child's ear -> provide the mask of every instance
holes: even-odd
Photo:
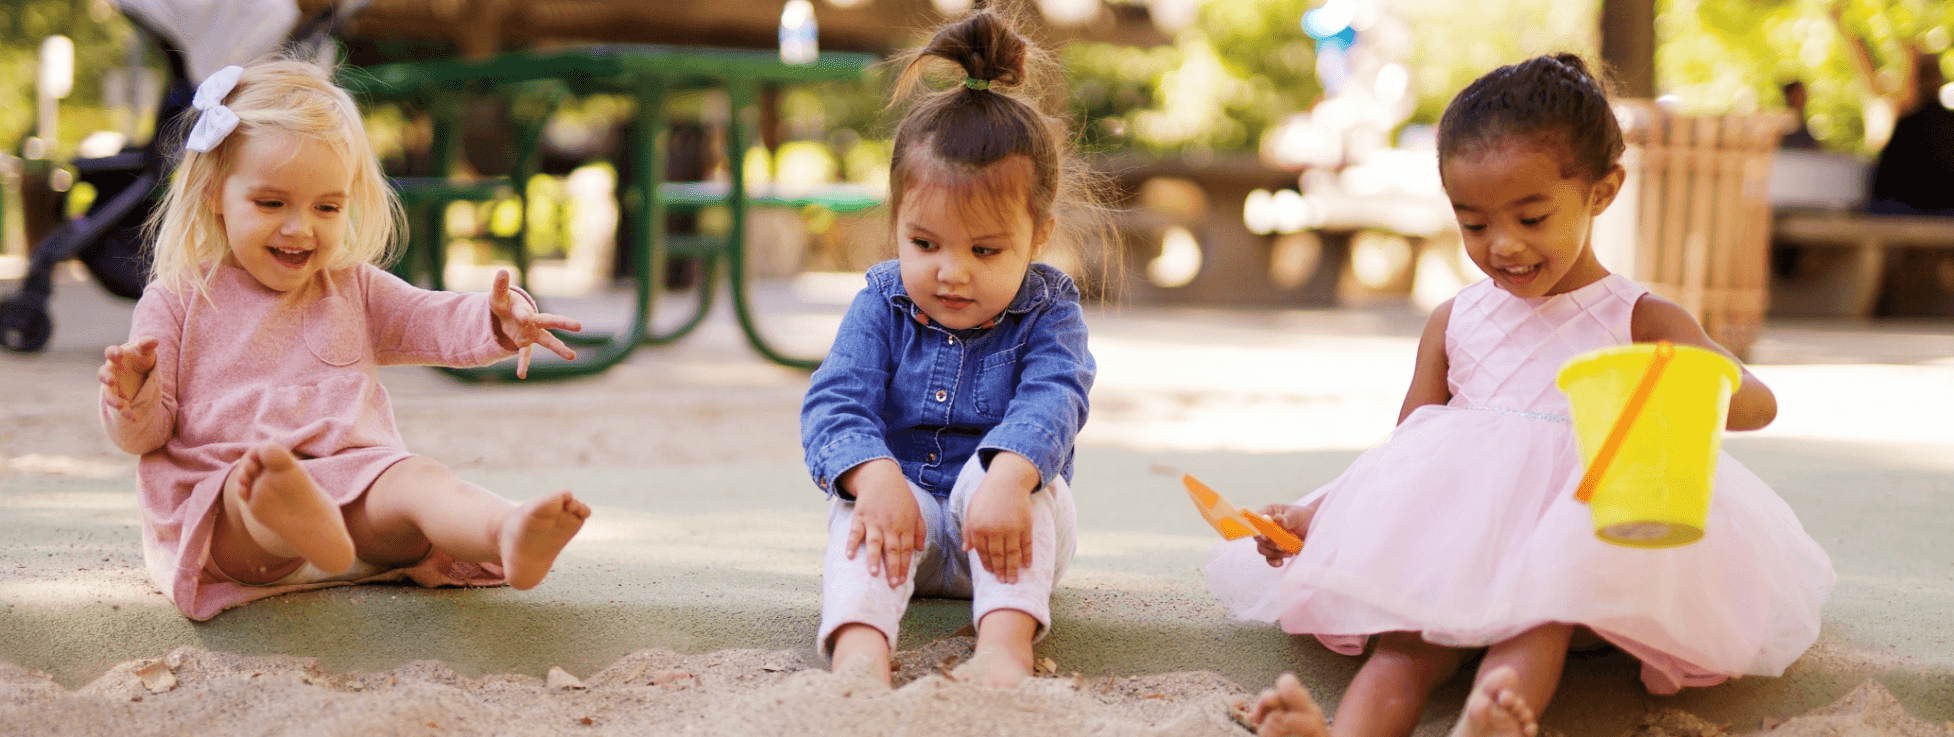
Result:
[[[1604,212],[1619,194],[1625,180],[1625,170],[1618,163],[1590,186],[1590,216],[1597,216]]]
[[[1033,259],[1037,258],[1055,230],[1055,219],[1049,216],[1035,226],[1032,236],[1031,250]]]

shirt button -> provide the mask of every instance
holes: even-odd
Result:
[[[947,398],[947,392],[939,389],[934,394],[934,399],[938,402],[944,402]]]
[[[952,345],[956,344],[956,339],[953,335],[947,338],[946,343]]]
[[[930,462],[935,462],[937,457],[935,453],[930,453],[927,457]]]

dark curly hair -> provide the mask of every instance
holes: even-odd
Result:
[[[1517,138],[1562,148],[1562,177],[1581,176],[1592,183],[1616,167],[1625,147],[1622,130],[1609,101],[1605,76],[1596,76],[1579,56],[1569,53],[1557,53],[1494,69],[1471,83],[1449,102],[1439,124],[1437,145],[1441,165],[1453,155],[1478,153]]]

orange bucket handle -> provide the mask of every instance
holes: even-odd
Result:
[[[1575,498],[1582,503],[1588,503],[1600,479],[1611,464],[1633,423],[1652,394],[1656,383],[1665,366],[1675,355],[1675,347],[1669,341],[1660,341],[1656,345],[1650,364],[1589,465],[1575,493]]]

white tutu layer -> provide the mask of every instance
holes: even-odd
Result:
[[[1684,686],[1707,686],[1737,675],[1779,675],[1818,637],[1820,608],[1835,579],[1827,557],[1776,493],[1726,453],[1719,459],[1706,535],[1696,543],[1669,549],[1635,549],[1597,540],[1587,505],[1571,498],[1581,470],[1569,423],[1542,414],[1426,405],[1405,420],[1388,442],[1363,454],[1343,474],[1298,503],[1319,505],[1301,553],[1280,568],[1270,568],[1247,539],[1216,546],[1206,570],[1210,589],[1236,616],[1279,623],[1288,632],[1314,635],[1337,652],[1357,655],[1369,634],[1417,630],[1428,642],[1461,647],[1487,647],[1549,622],[1582,624],[1642,660],[1644,682],[1653,693],[1673,693]]]

